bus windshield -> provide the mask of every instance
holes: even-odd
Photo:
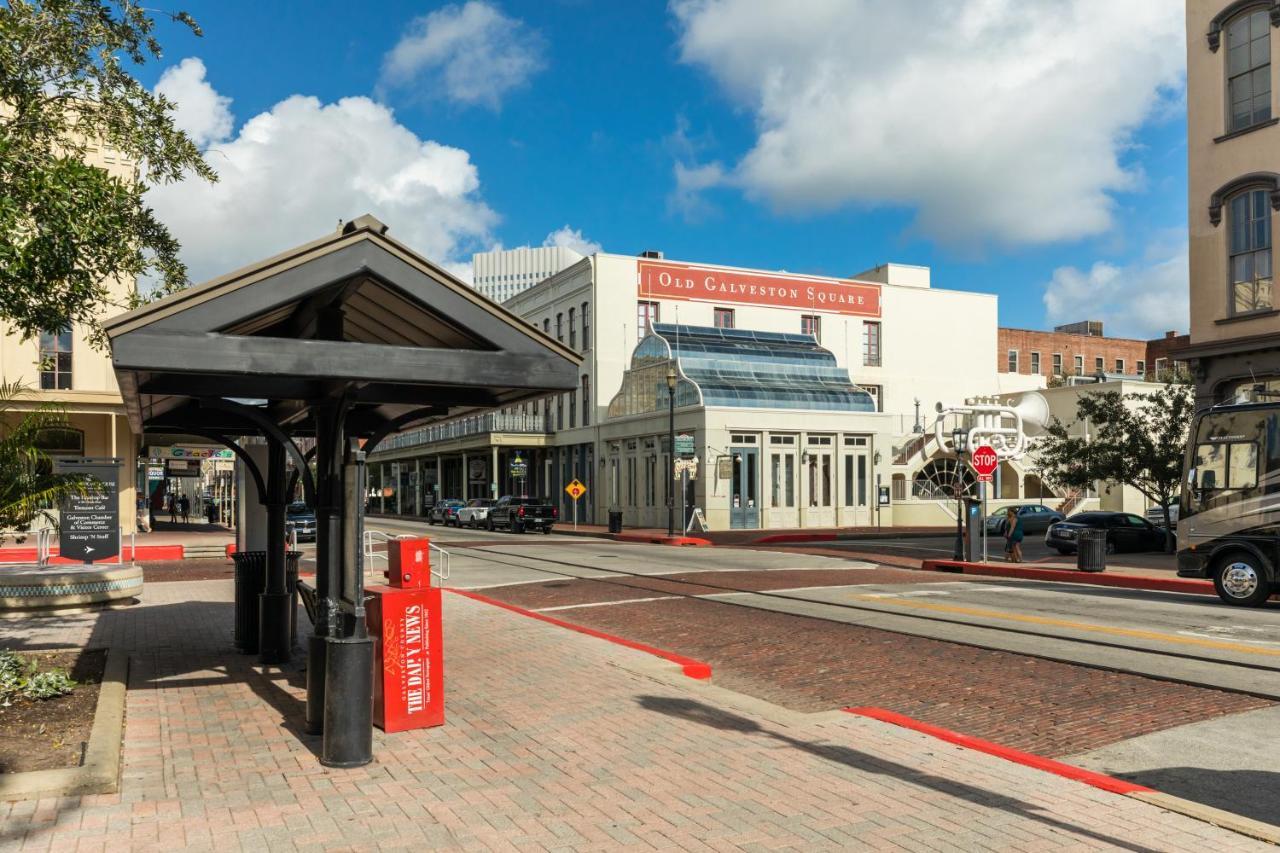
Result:
[[[1280,474],[1280,406],[1251,406],[1203,413],[1193,427],[1184,492],[1183,512],[1188,515],[1220,508],[1277,489]]]

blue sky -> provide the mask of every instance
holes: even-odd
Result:
[[[1089,0],[1023,0],[1009,3],[731,0],[493,2],[309,3],[306,14],[284,14],[276,4],[206,4],[193,10],[205,33],[201,39],[163,23],[164,61],[141,68],[142,79],[180,102],[180,122],[197,134],[224,181],[214,190],[185,184],[155,192],[155,205],[188,248],[193,275],[200,279],[325,231],[340,218],[373,209],[402,238],[463,273],[471,250],[540,244],[565,226],[583,240],[623,254],[655,247],[678,259],[846,276],[884,261],[930,265],[935,286],[999,293],[1002,324],[1030,327],[1100,315],[1114,332],[1142,335],[1185,326],[1185,119],[1181,100],[1182,12],[1177,0],[1107,4]],[[360,174],[362,153],[388,163],[382,172]]]

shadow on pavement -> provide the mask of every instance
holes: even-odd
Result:
[[[934,775],[845,746],[807,741],[765,728],[751,719],[693,700],[656,696],[639,696],[636,701],[643,709],[695,722],[720,730],[767,737],[825,760],[863,772],[886,776],[980,806],[993,808],[1088,839],[1132,851],[1144,853],[1153,849],[1058,819],[1044,812],[1040,806],[986,789]]]
[[[1182,766],[1139,771],[1112,773],[1116,777],[1150,787],[1161,792],[1186,799],[1269,824],[1275,824],[1280,814],[1280,772],[1253,770],[1221,770]]]

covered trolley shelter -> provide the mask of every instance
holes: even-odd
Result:
[[[188,435],[216,441],[232,449],[246,466],[266,518],[266,590],[261,596],[260,660],[280,664],[291,658],[285,559],[285,507],[294,477],[317,515],[316,578],[318,617],[308,643],[306,722],[308,733],[323,733],[321,762],[333,766],[356,766],[372,759],[372,644],[364,623],[362,550],[365,455],[396,431],[577,388],[579,355],[482,296],[437,265],[387,236],[387,226],[368,214],[341,225],[334,233],[111,319],[105,324],[116,374],[130,422],[138,434]],[[265,465],[259,465],[243,439],[254,435],[266,441]]]

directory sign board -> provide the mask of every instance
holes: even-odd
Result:
[[[87,563],[115,558],[119,553],[120,542],[119,493],[119,469],[122,461],[117,458],[56,458],[55,473],[82,479],[87,484],[82,493],[72,495],[65,499],[60,509],[59,549],[62,557]]]

